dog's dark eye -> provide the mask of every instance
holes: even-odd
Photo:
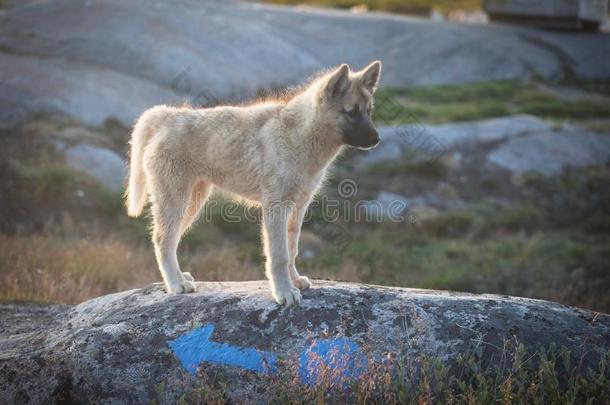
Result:
[[[359,108],[358,106],[354,106],[351,110],[343,110],[343,113],[347,115],[351,118],[355,118],[359,113]]]

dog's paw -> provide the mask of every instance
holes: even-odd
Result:
[[[301,299],[301,294],[298,288],[292,286],[285,289],[274,291],[273,296],[276,302],[281,305],[292,306],[300,303]]]
[[[194,282],[195,281],[193,276],[192,276],[190,272],[182,272],[182,275],[185,280],[188,281]]]
[[[169,287],[169,292],[173,294],[178,294],[191,293],[196,291],[196,286],[194,282],[185,280],[181,283]]]
[[[293,281],[295,285],[298,289],[303,290],[308,289],[312,284],[308,277],[304,276],[300,276],[295,279],[293,279]]]

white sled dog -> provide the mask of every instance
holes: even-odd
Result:
[[[195,291],[196,287],[192,275],[180,270],[177,258],[177,249],[180,239],[196,219],[211,190],[215,187],[239,198],[260,205],[262,209],[264,250],[266,258],[266,274],[270,281],[272,294],[277,303],[289,306],[301,302],[300,289],[311,287],[308,277],[299,275],[295,263],[301,226],[307,208],[323,179],[327,168],[345,145],[368,150],[378,144],[379,136],[371,120],[373,96],[380,78],[381,62],[374,61],[361,71],[353,72],[346,64],[320,75],[290,98],[266,100],[243,106],[224,106],[202,109],[183,107],[156,106],[144,112],[138,120],[132,133],[129,181],[126,193],[127,215],[134,217],[140,216],[148,199],[152,202],[153,227],[152,236],[157,262],[169,293],[186,293]]]

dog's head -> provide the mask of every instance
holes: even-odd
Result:
[[[347,64],[343,64],[327,76],[322,84],[320,92],[320,110],[324,117],[324,121],[334,128],[336,136],[340,137],[343,144],[365,150],[375,147],[379,142],[379,135],[372,121],[373,95],[377,88],[381,73],[381,61],[374,61],[360,71],[352,72]]]

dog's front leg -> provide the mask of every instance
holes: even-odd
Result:
[[[294,284],[301,290],[308,289],[311,285],[311,281],[305,276],[301,276],[296,268],[296,258],[298,255],[298,247],[300,234],[303,220],[307,209],[307,205],[304,205],[292,211],[289,219],[288,228],[288,237],[290,261],[289,264],[289,272]]]
[[[287,226],[289,217],[293,208],[292,205],[279,201],[274,201],[263,204],[263,237],[265,249],[266,261],[266,274],[270,281],[272,294],[278,304],[285,304],[289,306],[299,303],[301,299],[301,295],[299,290],[294,284],[289,274],[289,264],[288,231]]]

